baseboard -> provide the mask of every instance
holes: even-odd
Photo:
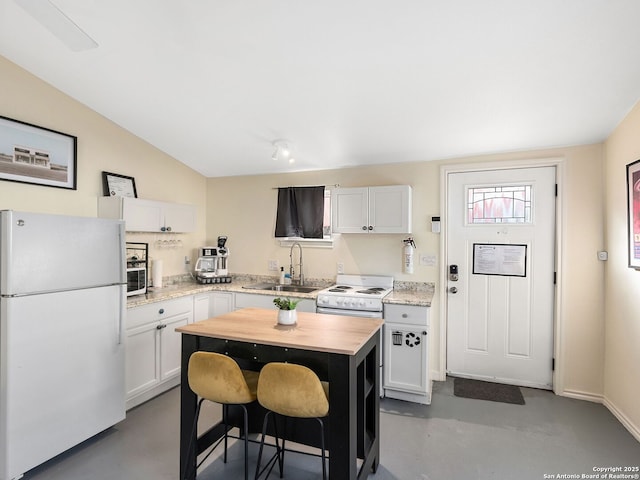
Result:
[[[606,397],[604,397],[603,403],[606,408],[610,410],[612,414],[616,417],[638,442],[640,442],[640,428],[636,425],[625,415]]]
[[[176,374],[175,376],[151,389],[126,400],[126,409],[127,411],[142,404],[171,389],[180,384],[181,376]]]
[[[598,403],[602,404],[604,400],[603,395],[598,395],[591,393],[582,391],[574,390],[565,390],[561,392],[556,392],[560,396],[564,396],[570,398]]]

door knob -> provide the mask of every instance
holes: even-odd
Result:
[[[451,287],[449,290],[450,293],[455,294],[456,294],[458,290],[457,287]]]

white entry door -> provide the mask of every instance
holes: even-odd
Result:
[[[447,180],[447,371],[450,375],[524,386],[552,389],[555,240],[555,167],[541,167],[456,173],[449,173]]]

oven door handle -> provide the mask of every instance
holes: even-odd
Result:
[[[383,319],[383,311],[369,311],[357,310],[339,309],[316,306],[316,313],[323,314],[328,314],[348,316],[354,317]]]

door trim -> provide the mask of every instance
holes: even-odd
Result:
[[[538,159],[512,160],[453,164],[448,164],[440,166],[440,187],[441,223],[439,289],[440,298],[439,331],[439,347],[438,370],[432,373],[434,380],[444,381],[446,377],[447,339],[447,254],[447,242],[448,228],[447,224],[448,208],[447,202],[448,194],[448,183],[447,178],[450,173],[461,173],[479,171],[552,166],[556,168],[556,180],[558,187],[556,202],[555,253],[556,286],[554,300],[553,348],[555,363],[552,379],[554,393],[559,394],[564,391],[564,335],[563,278],[562,274],[564,243],[564,206],[563,197],[565,189],[565,157],[551,157]]]

